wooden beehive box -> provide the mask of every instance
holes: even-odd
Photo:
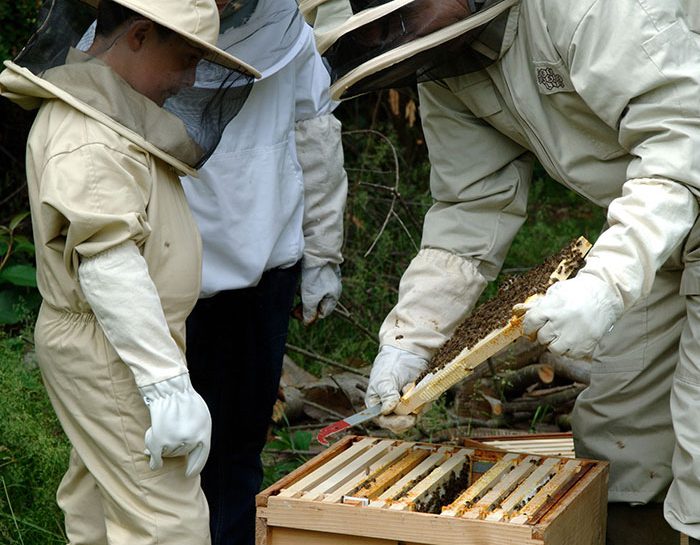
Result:
[[[348,436],[257,496],[257,545],[535,545],[603,545],[605,540],[608,467],[605,462],[508,452],[471,443],[464,446],[426,444],[368,437]]]

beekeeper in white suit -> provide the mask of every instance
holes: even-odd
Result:
[[[432,164],[431,189],[435,202],[425,219],[421,249],[401,278],[398,303],[384,321],[379,336],[381,348],[373,366],[367,396],[367,405],[382,404],[385,424],[406,424],[405,417],[391,416],[403,387],[415,379],[473,306],[487,282],[496,278],[515,234],[525,219],[533,155],[554,179],[608,210],[608,225],[575,278],[555,284],[525,315],[525,329],[556,353],[594,358],[591,385],[578,399],[572,421],[578,456],[611,460],[607,543],[678,543],[678,533],[663,522],[661,502],[665,499],[665,517],[673,528],[700,540],[700,423],[700,261],[697,196],[700,185],[700,50],[677,0],[558,1],[530,0],[394,2],[381,3],[388,14],[333,34],[333,29],[319,36],[319,43],[332,43],[325,53],[335,72],[334,95],[343,99],[385,85],[412,72],[425,81],[419,85],[421,117]],[[440,17],[465,40],[455,48],[435,40],[432,58],[428,42]],[[482,20],[473,30],[462,26],[471,14]],[[328,4],[344,5],[351,21],[363,16],[341,1]],[[369,36],[381,38],[353,54]]]
[[[212,60],[244,89],[258,72],[215,46],[220,21],[214,1],[102,0],[96,14],[90,5],[58,0],[44,4],[39,29],[18,57],[0,76],[0,93],[27,108],[39,108],[28,142],[27,173],[37,260],[38,285],[43,299],[35,330],[37,358],[51,402],[72,447],[70,466],[58,490],[57,500],[65,515],[66,534],[71,544],[109,545],[204,545],[210,543],[207,506],[198,475],[209,452],[211,421],[207,407],[190,383],[184,352],[184,320],[196,302],[200,284],[200,239],[176,173],[195,173],[194,167],[207,154],[204,146],[188,137],[183,121],[161,108],[166,99],[192,85],[201,58]],[[97,37],[87,54],[71,48],[97,16]]]
[[[221,1],[221,31],[218,46],[255,66],[262,72],[241,111],[226,128],[218,147],[199,171],[200,179],[184,178],[183,187],[203,238],[202,294],[187,322],[187,355],[193,384],[209,405],[213,418],[212,449],[202,475],[202,486],[210,505],[212,542],[216,545],[254,545],[255,501],[263,476],[260,454],[265,443],[278,390],[290,313],[300,283],[303,320],[308,324],[331,313],[341,293],[340,265],[343,228],[342,221],[347,188],[340,137],[341,125],[331,113],[329,73],[315,47],[311,28],[304,22],[294,0],[251,0],[231,2]]]

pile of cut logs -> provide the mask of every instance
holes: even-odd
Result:
[[[576,399],[590,382],[591,365],[589,361],[554,355],[538,344],[522,338],[489,360],[488,365],[469,376],[455,388],[454,411],[462,424],[471,422],[471,426],[493,428],[509,428],[539,432],[562,431],[570,429],[570,414]]]

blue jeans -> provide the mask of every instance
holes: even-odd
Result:
[[[201,475],[203,489],[209,503],[212,545],[254,545],[255,497],[260,488],[263,474],[260,455],[266,439],[280,378],[290,313],[300,274],[300,264],[291,267],[266,271],[257,287],[221,292],[213,297],[199,300],[187,322],[187,359],[193,385],[208,404],[213,422],[211,450],[207,463]]]

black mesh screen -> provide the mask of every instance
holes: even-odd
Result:
[[[37,29],[15,59],[16,64],[27,68],[35,74],[39,74],[48,69],[65,63],[66,56],[70,47],[74,47],[95,19],[96,11],[93,7],[79,0],[64,0],[58,1],[50,0],[43,3],[39,11]]]
[[[207,61],[201,61],[197,69],[197,81],[193,87],[181,90],[177,95],[167,100],[164,107],[182,119],[191,138],[205,151],[196,167],[200,167],[206,161],[216,148],[227,125],[238,113],[243,106],[252,88],[252,78],[240,72],[233,71]]]
[[[176,115],[183,121],[190,136],[203,151],[201,157],[194,166],[199,167],[211,154],[217,145],[226,126],[242,108],[252,88],[253,78],[247,74],[226,68],[208,61],[201,61],[197,68],[196,82],[194,86],[183,90],[165,103],[164,108]],[[41,76],[46,70],[66,64],[67,52],[74,46],[86,52],[94,40],[96,10],[86,3],[79,0],[47,0],[41,8],[37,30],[16,58],[15,63]],[[255,8],[256,1],[247,4],[251,10]],[[243,9],[241,13],[253,13]]]
[[[323,54],[332,68],[332,79],[336,81],[363,64],[406,45],[467,19],[472,13],[469,0],[416,0],[384,16],[342,36]],[[485,42],[497,51],[501,43],[494,44],[493,36],[502,37],[502,32],[493,31],[504,26],[509,12],[505,11],[490,21],[451,40],[413,54],[409,57],[363,78],[345,90],[342,99],[381,89],[409,85],[416,82],[446,78],[480,70],[494,62],[494,56],[483,53],[484,48],[474,49],[475,42]],[[386,3],[386,1],[351,0],[353,9],[358,11]],[[492,0],[485,3],[485,9],[497,4],[501,0]]]

